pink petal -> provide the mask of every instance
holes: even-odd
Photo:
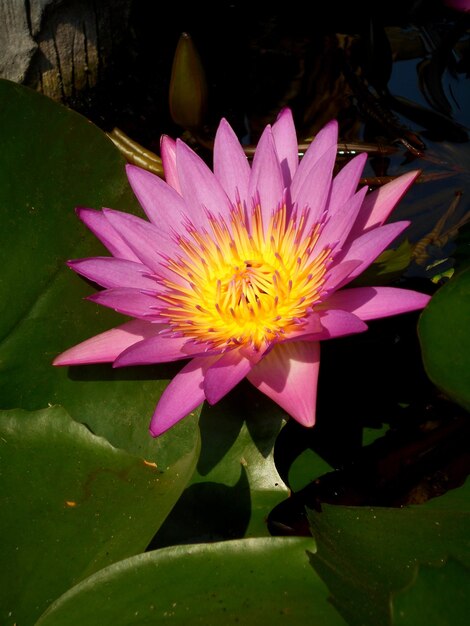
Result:
[[[285,107],[279,114],[276,121],[272,127],[272,131],[276,150],[281,167],[284,187],[289,187],[297,169],[299,161],[298,154],[298,144],[295,127],[291,110]]]
[[[78,216],[85,224],[115,257],[126,259],[133,261],[139,261],[139,259],[119,234],[113,227],[106,218],[103,212],[91,209],[81,207],[77,207],[76,211]]]
[[[80,259],[69,261],[68,264],[74,271],[106,288],[133,287],[141,289],[156,289],[156,280],[149,276],[149,270],[143,264],[112,257],[93,257],[95,258]]]
[[[166,181],[173,189],[181,195],[181,187],[179,181],[178,173],[176,165],[176,142],[171,138],[163,134],[160,144],[161,155]]]
[[[170,428],[180,420],[186,416],[204,401],[203,381],[206,369],[219,357],[199,357],[191,360],[173,379],[169,384],[161,396],[150,424],[150,432],[152,436],[157,437]]]
[[[344,251],[344,255],[341,259],[341,263],[348,261],[357,260],[361,261],[357,268],[352,271],[347,280],[348,282],[363,272],[389,245],[411,222],[405,221],[400,221],[378,227],[365,233],[365,234],[353,241],[349,248]],[[342,284],[346,284],[346,280]]]
[[[159,303],[156,297],[142,293],[139,289],[125,288],[116,288],[100,291],[88,297],[87,299],[98,304],[111,308],[120,313],[134,317],[147,319],[150,321],[160,317],[156,311],[156,308]]]
[[[156,225],[159,229],[170,235],[174,232],[182,229],[181,225],[182,219],[187,210],[185,202],[179,194],[168,184],[159,177],[144,169],[128,164],[126,167],[127,176],[131,186],[139,202],[150,221]]]
[[[220,183],[233,204],[237,204],[238,201],[246,205],[248,198],[248,183],[250,175],[250,167],[246,156],[234,131],[226,120],[222,119],[220,123],[216,134],[214,146],[214,173],[217,179]]]
[[[308,325],[301,330],[293,341],[320,341],[359,333],[367,330],[367,325],[355,315],[344,310],[326,309],[329,304],[324,304],[325,310],[318,310],[317,314],[319,319],[319,329],[312,325]],[[285,341],[292,341],[290,337]]]
[[[366,197],[357,220],[351,233],[351,240],[374,227],[383,224],[389,216],[392,211],[415,180],[420,173],[419,171],[411,171],[380,187],[371,193]]]
[[[343,284],[361,263],[360,259],[356,261],[343,261],[333,265],[327,272],[322,290],[323,294],[326,292],[331,292],[338,288],[338,285]]]
[[[231,207],[228,197],[214,174],[199,156],[194,153],[183,141],[177,140],[176,150],[179,179],[183,196],[187,205],[187,216],[196,227],[207,226],[207,210],[216,216],[221,215],[228,215]]]
[[[297,192],[292,188],[292,202],[301,210],[306,207],[310,208],[305,224],[305,232],[320,220],[327,203],[330,193],[333,170],[336,158],[336,145],[324,152],[321,159],[317,160],[299,186]],[[300,169],[300,165],[296,177]]]
[[[332,182],[330,199],[328,205],[328,211],[330,215],[342,207],[356,192],[367,157],[367,153],[361,153],[349,161],[340,171],[335,177]]]
[[[341,290],[331,295],[322,306],[348,311],[364,320],[375,319],[395,315],[424,308],[432,296],[411,290],[388,287],[360,287]]]
[[[164,262],[165,255],[172,256],[177,256],[181,251],[175,242],[162,235],[161,231],[154,225],[144,220],[132,215],[108,209],[103,210],[109,222],[122,237],[133,251],[140,261],[158,275],[168,278],[174,281],[178,280],[177,276],[167,268]]]
[[[324,226],[317,242],[314,248],[322,249],[328,245],[334,245],[334,249],[341,249],[353,226],[367,192],[367,187],[364,187],[350,198],[346,202],[340,210],[336,210],[333,214],[328,214],[327,221]]]
[[[118,356],[123,351],[130,346],[141,341],[146,338],[150,338],[160,332],[163,326],[160,324],[155,324],[139,320],[132,320],[120,326],[107,331],[93,337],[67,350],[54,359],[53,365],[58,366],[87,364],[88,363],[96,363],[113,362]]]
[[[322,340],[345,336],[360,333],[366,331],[368,327],[360,318],[353,314],[343,310],[329,309],[321,313],[321,323],[324,329],[324,331],[317,338],[318,340]]]
[[[318,133],[301,160],[292,182],[291,190],[293,199],[297,196],[314,165],[321,159],[326,152],[334,148],[336,154],[338,135],[338,123],[334,120],[330,120]]]
[[[262,135],[257,146],[252,165],[252,169],[249,183],[248,194],[250,198],[259,198],[263,220],[264,233],[266,231],[273,213],[279,206],[282,203],[283,197],[284,186],[281,168],[275,146],[271,128],[267,126]]]
[[[214,404],[224,396],[243,379],[252,368],[253,364],[249,359],[245,357],[237,350],[232,350],[224,355],[206,371],[204,382],[204,390],[205,396],[210,404]]]
[[[119,355],[114,364],[114,367],[118,367],[166,362],[187,359],[194,356],[209,356],[208,345],[189,341],[187,337],[175,337],[165,334],[161,334],[143,340],[131,346]]]
[[[290,415],[304,426],[313,426],[315,422],[315,413],[317,382],[320,362],[320,347],[318,342],[287,342],[276,345],[247,375],[248,380],[263,393],[273,400]]]

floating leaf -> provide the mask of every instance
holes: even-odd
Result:
[[[292,624],[317,624],[323,626],[345,626],[344,622],[327,601],[327,588],[309,566],[307,551],[315,548],[312,539],[288,538],[259,538],[200,545],[177,546],[134,557],[105,569],[72,589],[50,607],[35,626],[101,626],[105,624],[134,625],[150,625],[168,621],[174,624],[205,624],[225,626],[229,623],[254,624],[265,626]]]
[[[194,468],[198,451],[196,445],[170,467],[157,465],[113,447],[103,439],[94,435],[84,426],[73,421],[61,406],[31,413],[21,410],[0,412],[0,472],[2,507],[0,526],[2,565],[0,569],[0,624],[30,626],[53,600],[79,581],[111,563],[143,551],[181,493]]]
[[[470,567],[470,547],[468,543],[468,531],[470,520],[469,500],[470,480],[465,485],[425,504],[398,509],[388,508],[347,507],[324,505],[323,513],[310,512],[309,517],[318,549],[316,554],[312,555],[312,565],[329,587],[333,602],[350,626],[385,626],[392,624],[391,605],[391,595],[410,585],[417,567],[421,564],[436,566],[452,558],[465,567]]]
[[[288,476],[290,488],[295,492],[300,490],[322,475],[332,471],[333,469],[330,464],[325,461],[319,454],[312,449],[308,448],[301,453],[294,461],[290,467]]]
[[[393,626],[466,626],[470,612],[470,596],[468,592],[470,585],[470,570],[451,558],[447,563],[438,567],[421,566],[410,586],[396,595],[393,602]]]
[[[470,411],[470,335],[469,331],[470,309],[470,268],[456,275],[437,291],[428,305],[421,315],[418,327],[424,365],[429,378],[445,393],[453,400]]]

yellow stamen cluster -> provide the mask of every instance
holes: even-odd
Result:
[[[327,247],[316,254],[312,252],[319,235],[319,224],[303,234],[305,215],[287,220],[286,207],[282,206],[275,212],[264,231],[260,205],[253,209],[249,227],[240,207],[232,209],[229,225],[221,218],[209,217],[211,232],[189,228],[187,237],[179,236],[179,243],[182,253],[179,259],[167,260],[168,267],[187,282],[187,287],[165,280],[166,289],[159,297],[167,303],[161,313],[168,318],[172,330],[198,341],[209,342],[216,348],[229,348],[238,345],[246,345],[258,350],[268,345],[277,338],[299,328],[308,310],[320,297],[330,251]]]

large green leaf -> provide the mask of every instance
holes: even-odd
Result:
[[[470,309],[470,269],[466,269],[451,279],[437,291],[422,314],[420,319],[418,328],[425,368],[430,379],[451,398],[465,408],[470,411],[470,335],[469,331]]]
[[[417,572],[416,577],[408,588],[398,593],[393,602],[393,626],[467,626],[470,613],[470,569],[452,559],[439,567],[421,566]]]
[[[401,509],[387,508],[347,507],[324,505],[322,513],[312,512],[308,515],[319,551],[311,557],[313,566],[329,587],[335,605],[351,626],[386,626],[392,623],[391,606],[392,596],[412,583],[418,565],[437,566],[452,558],[466,568],[470,567],[470,546],[468,542],[468,533],[470,526],[470,513],[469,506],[470,480],[465,485],[425,504]],[[453,590],[449,588],[447,592],[452,595]],[[443,588],[443,598],[447,594]]]
[[[35,411],[50,404],[63,404],[73,418],[88,425],[92,431],[105,437],[114,445],[162,464],[171,463],[188,447],[195,444],[195,419],[188,419],[185,424],[157,440],[148,435],[148,424],[156,402],[171,375],[178,369],[174,366],[128,368],[117,371],[106,365],[54,368],[51,364],[54,357],[65,349],[93,335],[125,321],[123,317],[81,299],[94,289],[65,266],[66,259],[105,253],[102,246],[77,218],[73,208],[78,205],[99,208],[104,206],[140,212],[126,179],[123,159],[104,133],[80,115],[31,90],[7,81],[0,81],[0,115],[5,122],[0,127],[0,215],[1,221],[0,242],[3,258],[0,286],[0,407],[6,409],[20,407]]]
[[[238,538],[246,536],[256,537],[268,535],[266,518],[272,508],[287,497],[288,491],[275,466],[273,452],[275,440],[287,416],[280,408],[245,381],[215,406],[204,405],[199,422],[201,434],[201,454],[192,481],[155,538],[154,547],[161,547],[173,544]]]
[[[135,557],[109,567],[78,585],[53,604],[39,620],[36,626],[102,626],[106,624],[137,625],[141,626],[166,622],[185,625],[208,624],[215,626],[234,623],[273,626],[277,624],[308,624],[314,626],[344,626],[344,622],[327,601],[327,588],[309,566],[307,551],[315,548],[312,539],[286,538],[258,538],[199,545],[178,546],[160,550]]]
[[[20,410],[0,412],[0,485],[2,513],[0,517],[1,556],[0,577],[0,624],[30,626],[52,601],[83,578],[114,562],[143,551],[177,499],[191,475],[197,458],[197,449],[190,450],[170,467],[159,467],[127,452],[115,448],[103,439],[94,435],[84,426],[73,421],[60,406],[31,413]]]

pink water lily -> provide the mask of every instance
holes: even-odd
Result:
[[[231,126],[222,119],[215,138],[213,172],[184,142],[164,137],[160,146],[167,182],[138,167],[127,166],[128,179],[149,220],[109,209],[78,209],[79,216],[113,255],[69,261],[71,269],[104,287],[89,299],[136,319],[73,346],[54,360],[55,366],[110,362],[116,367],[190,359],[164,391],[150,423],[151,435],[159,436],[203,402],[215,403],[245,377],[301,424],[313,427],[320,356],[320,341],[365,331],[365,321],[423,308],[430,297],[412,290],[384,287],[346,287],[408,226],[406,221],[384,224],[391,211],[418,175],[412,171],[368,194],[367,187],[357,188],[367,155],[358,154],[333,178],[337,147],[337,124],[334,120],[323,127],[299,163],[297,140],[291,112],[285,108],[274,123],[263,131],[251,167]]]

